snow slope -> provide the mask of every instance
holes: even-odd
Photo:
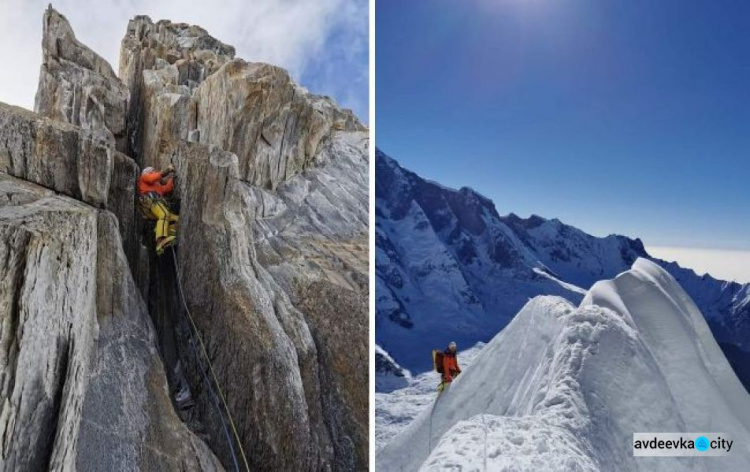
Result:
[[[666,269],[679,283],[695,302],[708,322],[715,338],[721,342],[736,345],[746,353],[750,353],[750,283],[742,284],[716,279],[709,275],[697,275],[693,270],[680,267],[676,262],[668,262],[655,259],[653,260]]]
[[[440,374],[432,370],[423,373],[413,378],[408,379],[409,383],[407,387],[392,391],[376,389],[376,451],[383,447],[396,435],[411,423],[422,411],[433,403],[437,396],[437,387],[440,382]],[[475,346],[458,352],[458,361],[462,371],[472,364],[486,344],[479,341]]]
[[[379,451],[375,460],[378,471],[453,470],[572,471],[742,471],[750,461],[750,400],[720,350],[699,310],[673,277],[655,263],[639,258],[631,269],[608,281],[596,283],[578,308],[560,297],[543,296],[532,299],[500,334],[496,336],[444,394]],[[736,449],[727,457],[697,458],[633,458],[631,448],[633,432],[721,432],[733,435]]]

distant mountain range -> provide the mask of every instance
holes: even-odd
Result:
[[[376,150],[376,341],[393,363],[416,372],[430,369],[430,349],[442,347],[451,340],[458,341],[460,350],[480,341],[488,341],[509,322],[530,298],[539,295],[559,295],[577,305],[596,281],[612,278],[629,269],[637,258],[642,257],[655,262],[673,276],[696,303],[723,349],[731,351],[730,360],[745,358],[750,350],[750,286],[716,279],[650,256],[640,240],[618,235],[595,237],[555,219],[547,219],[534,215],[526,219],[513,214],[500,217],[493,202],[470,188],[452,189],[427,180],[401,167],[394,159]]]

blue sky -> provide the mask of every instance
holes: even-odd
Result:
[[[378,0],[376,15],[376,127],[378,147],[424,177],[455,187],[470,186],[494,200],[500,213],[537,214],[560,219],[596,235],[618,233],[641,238],[649,246],[750,250],[750,11],[750,1],[628,0],[468,0],[414,1]]]
[[[362,121],[368,122],[369,76],[369,1],[365,0],[216,0],[209,2],[186,2],[179,0],[56,0],[53,6],[68,18],[78,38],[109,61],[114,70],[118,70],[119,48],[129,19],[138,14],[147,14],[155,21],[162,19],[198,24],[214,36],[236,48],[237,56],[250,61],[268,62],[288,69],[295,79],[314,93],[330,95],[340,104],[355,111]],[[8,66],[0,78],[0,101],[32,109],[41,61],[42,16],[49,0],[0,0],[0,41],[7,46],[0,49],[0,63]]]

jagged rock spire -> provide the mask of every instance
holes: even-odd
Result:
[[[112,143],[119,151],[126,152],[128,90],[115,74],[111,66],[103,58],[86,46],[78,41],[67,19],[49,5],[44,15],[42,47],[43,59],[35,102],[35,112],[55,120],[67,122],[91,131],[101,140]]]

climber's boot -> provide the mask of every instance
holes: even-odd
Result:
[[[159,240],[156,245],[156,255],[162,255],[165,249],[174,245],[176,241],[176,236],[171,235],[160,239]]]

